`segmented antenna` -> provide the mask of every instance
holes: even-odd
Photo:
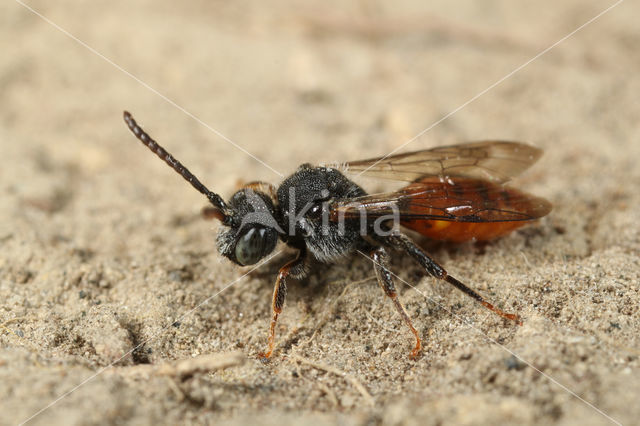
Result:
[[[129,112],[124,111],[123,116],[125,122],[134,135],[145,145],[160,158],[164,161],[177,172],[197,190],[208,198],[208,199],[213,206],[220,209],[226,220],[226,214],[227,206],[223,199],[217,194],[211,191],[204,185],[183,165],[153,139],[137,124],[135,120]]]

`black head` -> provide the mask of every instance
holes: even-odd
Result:
[[[221,231],[217,239],[217,246],[220,253],[239,265],[251,265],[256,263],[274,250],[278,241],[278,232],[281,228],[276,221],[276,211],[273,201],[265,192],[255,191],[251,188],[243,188],[234,194],[229,201],[228,206],[229,211],[227,224],[228,228]]]
[[[273,251],[277,243],[279,226],[276,221],[276,213],[272,199],[264,192],[247,188],[237,191],[227,204],[218,194],[214,193],[204,186],[191,172],[140,128],[129,112],[124,111],[124,120],[129,128],[139,140],[177,172],[197,190],[206,196],[212,206],[206,209],[207,216],[219,219],[226,228],[218,235],[217,246],[221,254],[240,265],[250,265],[256,263]]]

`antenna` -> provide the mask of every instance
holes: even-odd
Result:
[[[140,127],[129,112],[124,111],[123,116],[125,122],[133,134],[145,145],[161,159],[177,172],[197,190],[204,195],[205,195],[211,204],[220,211],[223,223],[227,220],[228,216],[225,212],[228,210],[225,202],[219,195],[211,191],[179,161],[168,152],[161,146],[148,134]]]

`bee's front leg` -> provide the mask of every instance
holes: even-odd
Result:
[[[300,279],[307,275],[307,266],[306,255],[302,250],[296,259],[289,262],[282,267],[279,272],[275,283],[272,301],[272,316],[268,336],[268,347],[266,351],[259,353],[259,357],[266,360],[272,355],[275,345],[275,329],[279,315],[282,311],[285,301],[287,289],[286,282],[289,277]]]

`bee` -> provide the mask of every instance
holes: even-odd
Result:
[[[548,214],[552,208],[549,201],[504,185],[536,162],[543,153],[540,149],[519,142],[491,141],[461,144],[345,163],[338,166],[318,166],[304,164],[277,186],[263,182],[250,182],[234,193],[228,201],[210,190],[192,173],[145,132],[125,110],[124,121],[136,137],[208,199],[210,205],[203,209],[203,216],[220,221],[223,227],[217,237],[217,248],[220,254],[239,266],[254,265],[274,251],[279,241],[297,251],[296,257],[280,268],[275,283],[272,301],[272,316],[268,333],[267,349],[259,355],[266,360],[274,353],[276,323],[283,310],[289,278],[301,280],[309,273],[311,259],[329,264],[347,255],[363,253],[372,260],[378,283],[416,339],[410,355],[413,359],[419,355],[422,345],[420,336],[398,297],[389,263],[389,250],[404,252],[414,260],[431,276],[446,281],[499,316],[521,324],[520,316],[500,310],[478,293],[452,276],[407,235],[401,231],[404,226],[430,239],[458,243],[471,240],[486,241],[502,236]],[[406,186],[396,191],[371,195],[347,177],[345,173],[407,182]]]

